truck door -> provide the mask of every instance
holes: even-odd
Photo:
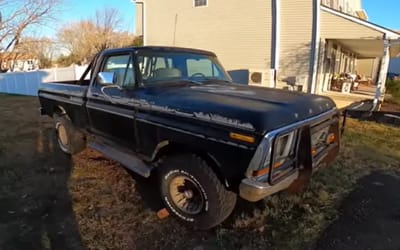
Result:
[[[96,76],[93,76],[93,81],[87,95],[87,110],[89,118],[89,128],[92,133],[102,136],[134,150],[136,146],[135,133],[135,110],[133,106],[129,104],[129,100],[126,94],[129,89],[133,88],[135,83],[135,71],[133,65],[133,56],[129,53],[115,54],[115,52],[109,55],[105,54],[103,60],[97,72],[113,72],[115,76],[115,85],[105,89]]]

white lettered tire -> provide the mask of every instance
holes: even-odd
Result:
[[[169,212],[181,221],[200,229],[209,229],[223,222],[231,213],[235,207],[237,196],[236,194],[226,189],[214,172],[202,158],[192,154],[182,154],[180,155],[173,155],[163,159],[159,166],[160,187],[162,199]]]

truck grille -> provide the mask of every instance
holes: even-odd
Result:
[[[271,183],[279,182],[281,178],[283,178],[290,173],[296,168],[299,167],[299,160],[305,159],[303,154],[311,154],[313,167],[319,164],[320,161],[324,159],[325,154],[329,151],[329,147],[332,146],[328,139],[335,132],[335,128],[338,123],[338,119],[330,117],[315,124],[310,124],[308,128],[306,127],[299,127],[296,131],[296,141],[295,145],[293,149],[293,153],[288,156],[286,160],[282,165],[275,169],[275,165],[279,158],[277,160],[275,153],[275,149],[272,159],[271,169],[270,173]],[[311,144],[311,152],[307,151],[304,151],[305,149],[304,145],[300,142],[307,139],[303,137],[308,133],[304,134],[304,129],[310,129],[310,136],[309,140]],[[276,146],[276,142],[275,140],[274,149]],[[303,131],[301,134],[300,131]]]
[[[319,158],[326,150],[332,143],[329,137],[333,135],[336,137],[337,135],[335,127],[337,126],[338,122],[338,118],[333,118],[335,119],[330,119],[314,125],[311,128],[311,145],[313,161],[314,163],[314,159]]]

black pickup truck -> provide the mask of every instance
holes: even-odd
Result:
[[[339,150],[339,113],[333,101],[326,97],[282,90],[234,84],[213,53],[201,50],[165,47],[134,47],[106,50],[99,54],[79,81],[42,84],[38,93],[43,114],[54,118],[60,148],[67,154],[78,153],[88,146],[119,162],[128,169],[141,176],[158,178],[158,182],[161,198],[169,212],[179,219],[202,229],[210,228],[220,223],[228,217],[234,208],[238,194],[242,198],[253,202],[290,187],[300,180],[307,180],[318,167],[333,161]]]

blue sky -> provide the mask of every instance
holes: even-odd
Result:
[[[363,7],[367,13],[370,21],[379,25],[392,29],[396,30],[400,30],[399,5],[399,0],[362,0]]]
[[[45,27],[35,28],[34,32],[36,36],[54,36],[57,32],[57,31],[63,24],[94,16],[97,9],[101,9],[105,7],[112,7],[118,9],[124,21],[122,29],[132,32],[135,30],[135,5],[129,0],[116,0],[112,1],[106,0],[64,0],[60,13],[57,17],[57,21],[47,24]],[[362,2],[364,10],[366,10],[369,17],[369,21],[395,30],[400,30],[400,18],[398,18],[399,8],[398,10],[399,0],[386,0],[382,1],[374,0],[363,0]]]
[[[34,33],[38,36],[54,36],[61,27],[65,24],[71,22],[78,21],[82,19],[86,19],[91,18],[95,16],[96,10],[100,10],[106,7],[111,7],[117,9],[119,12],[123,21],[121,29],[132,32],[136,31],[135,30],[135,5],[129,0],[115,0],[111,1],[107,0],[65,0],[60,8],[59,13],[55,18],[56,18],[55,22],[49,23],[42,27],[35,27]]]

